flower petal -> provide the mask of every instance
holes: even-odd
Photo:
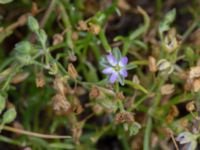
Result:
[[[127,65],[128,61],[128,59],[125,55],[125,57],[122,57],[119,62],[120,67],[121,66],[123,66]]]
[[[120,75],[124,76],[122,77],[127,77],[128,75],[128,73],[126,69],[121,69],[119,73],[120,73]]]
[[[117,61],[115,57],[110,53],[111,54],[107,55],[107,59],[109,63],[113,66],[116,66],[117,65]]]
[[[105,74],[111,74],[115,73],[115,70],[111,67],[107,67],[109,68],[106,68],[102,71],[104,75]]]
[[[112,83],[114,83],[117,79],[118,78],[118,74],[117,73],[113,73],[110,77],[109,81]]]

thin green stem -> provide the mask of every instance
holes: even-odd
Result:
[[[196,21],[191,24],[191,25],[186,31],[183,35],[182,42],[184,42],[187,38],[197,26],[199,22]]]
[[[31,136],[42,138],[49,139],[62,139],[71,138],[71,136],[57,135],[42,134],[34,132],[26,131],[21,129],[15,128],[8,126],[4,126],[3,129],[4,130],[17,133],[26,135]]]
[[[153,118],[149,117],[147,123],[147,125],[145,129],[144,140],[143,144],[144,146],[144,150],[149,150],[150,148],[149,144],[150,146],[149,142],[150,144],[150,139],[152,127],[152,119]]]
[[[101,30],[99,33],[99,37],[101,40],[102,44],[107,52],[111,52],[112,49],[111,49],[110,45],[109,45],[106,37],[105,34],[104,30]]]

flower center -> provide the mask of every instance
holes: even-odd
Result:
[[[115,69],[116,72],[119,72],[120,71],[122,67],[118,64],[117,64],[114,69]]]

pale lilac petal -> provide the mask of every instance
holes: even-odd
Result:
[[[103,71],[102,70],[103,74],[113,74],[115,72],[113,68],[111,67],[107,67],[109,68],[105,68]]]
[[[127,65],[128,61],[128,58],[126,57],[122,57],[119,62],[119,65],[122,66],[123,66]]]
[[[107,59],[109,63],[113,66],[116,66],[117,65],[117,61],[115,57],[110,53],[111,54],[107,55]]]
[[[113,73],[110,77],[109,81],[112,83],[114,83],[117,79],[118,78],[118,74],[117,73]]]
[[[121,69],[119,73],[124,77],[127,77],[128,75],[128,73],[126,69]]]

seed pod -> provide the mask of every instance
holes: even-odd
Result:
[[[56,45],[63,42],[63,38],[64,39],[62,34],[55,34],[53,37],[53,45]]]
[[[173,93],[175,89],[173,88],[175,88],[173,84],[166,84],[162,86],[160,90],[161,90],[161,94],[164,95],[169,95]]]
[[[88,29],[88,27],[86,22],[82,20],[78,22],[78,30],[83,31],[89,30]]]
[[[98,35],[100,31],[100,26],[96,24],[90,24],[89,31],[95,35]]]
[[[200,91],[200,78],[198,78],[194,80],[192,84],[193,91],[196,92]]]
[[[157,71],[156,60],[154,57],[150,56],[149,59],[149,68],[150,72],[156,72]]]
[[[192,101],[186,104],[186,110],[189,112],[191,112],[195,110],[195,106],[194,101]]]
[[[195,66],[197,67],[192,67],[190,70],[189,74],[189,78],[192,79],[199,77],[200,77],[200,66]]]
[[[14,120],[16,117],[17,113],[14,107],[13,108],[9,108],[3,115],[3,123],[6,124],[11,123],[13,120],[14,122]]]

